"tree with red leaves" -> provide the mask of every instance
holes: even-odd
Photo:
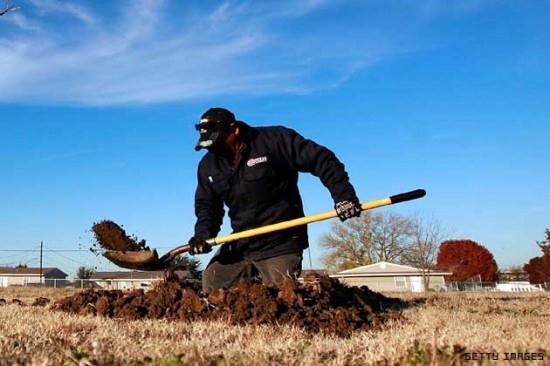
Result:
[[[546,240],[541,241],[537,243],[543,252],[543,256],[531,258],[529,262],[524,266],[524,270],[529,274],[529,282],[533,284],[538,284],[548,282],[550,282],[550,228],[547,228],[545,232],[546,236]]]
[[[442,270],[454,273],[450,276],[446,276],[446,279],[452,281],[465,281],[474,278],[483,281],[497,281],[497,265],[491,253],[483,246],[471,240],[449,240],[441,243],[437,257],[437,267]]]

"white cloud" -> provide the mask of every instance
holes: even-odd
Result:
[[[6,21],[10,22],[15,25],[22,30],[27,31],[34,31],[36,32],[41,30],[41,26],[36,23],[31,21],[29,21],[27,17],[20,13],[15,13],[15,12],[4,18]]]
[[[94,24],[96,21],[96,19],[90,11],[84,7],[78,5],[72,1],[48,0],[28,0],[31,4],[41,12],[45,14],[52,13],[64,13],[72,16],[87,24]]]
[[[322,88],[334,87],[349,79],[357,72],[395,53],[411,51],[415,45],[400,45],[380,35],[369,37],[362,25],[357,28],[357,39],[349,39],[322,28],[297,34],[285,33],[283,28],[272,24],[300,19],[314,12],[331,6],[331,2],[326,0],[266,2],[226,2],[198,16],[192,12],[171,14],[174,3],[157,0],[137,0],[115,3],[124,5],[122,11],[112,11],[99,17],[90,9],[72,2],[47,0],[29,0],[41,12],[63,14],[81,21],[81,27],[73,26],[67,29],[47,21],[47,16],[36,16],[42,21],[41,25],[25,15],[13,20],[24,32],[5,34],[0,32],[0,61],[2,68],[0,75],[0,102],[21,102],[102,105],[158,103],[233,94],[301,93]]]

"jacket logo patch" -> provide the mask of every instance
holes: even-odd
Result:
[[[247,166],[250,167],[251,167],[257,164],[262,163],[263,163],[267,162],[267,156],[261,156],[263,157],[252,158],[247,161]]]

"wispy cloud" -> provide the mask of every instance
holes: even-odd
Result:
[[[79,5],[74,2],[70,1],[52,0],[28,0],[38,11],[44,14],[53,13],[63,13],[74,17],[87,24],[92,24],[96,22],[96,19],[90,11],[84,7]]]
[[[16,12],[13,13],[9,15],[11,16],[4,17],[5,20],[13,24],[23,31],[33,31],[37,32],[42,30],[41,29],[40,25],[34,22],[30,21],[27,17],[20,13]]]
[[[179,2],[156,0],[138,0],[108,3],[114,9],[94,8],[94,3],[54,0],[28,0],[30,5],[10,20],[12,28],[0,23],[0,102],[47,103],[90,105],[108,105],[168,102],[232,94],[305,93],[322,88],[334,87],[350,79],[354,74],[387,57],[402,52],[409,52],[417,47],[412,39],[403,40],[393,35],[385,36],[381,30],[368,26],[369,13],[365,11],[365,23],[348,23],[346,19],[326,16],[326,25],[308,18],[333,6],[332,0],[260,2],[226,1],[215,7],[197,9]],[[59,23],[59,17],[79,22]],[[305,30],[299,28],[302,23],[312,25]],[[49,20],[50,14],[57,21]]]

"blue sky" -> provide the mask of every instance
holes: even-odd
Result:
[[[549,165],[550,102],[550,3],[546,1],[332,1],[328,0],[191,2],[145,0],[106,2],[88,1],[12,0],[21,8],[0,18],[0,197],[3,209],[0,218],[0,249],[36,249],[42,239],[47,249],[86,249],[92,237],[88,231],[94,221],[109,217],[162,250],[186,241],[192,234],[196,165],[202,154],[193,151],[196,136],[193,126],[202,112],[212,106],[226,106],[252,125],[284,124],[332,149],[342,159],[362,200],[369,200],[420,187],[429,191],[426,198],[384,210],[439,218],[455,238],[472,238],[490,249],[501,267],[523,263],[540,252],[534,241],[543,239],[544,229],[550,225]],[[45,265],[62,267],[71,273],[82,263],[103,269],[114,268],[105,261],[85,252],[45,253]],[[307,214],[332,208],[329,194],[316,178],[304,175],[299,179]],[[318,268],[322,251],[316,242],[330,227],[330,222],[310,225],[313,262]],[[38,263],[36,252],[1,252],[0,264]]]

